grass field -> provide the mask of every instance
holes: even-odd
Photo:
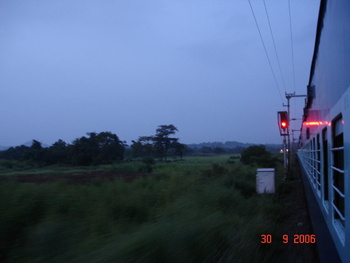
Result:
[[[242,165],[238,161],[234,164],[227,163],[228,155],[204,157],[186,157],[185,160],[166,163],[155,163],[151,176],[127,182],[121,179],[110,181],[96,180],[83,184],[66,182],[61,180],[44,183],[21,183],[14,180],[0,182],[0,261],[5,262],[189,262],[271,262],[282,249],[281,243],[261,244],[261,234],[282,235],[281,228],[287,215],[286,205],[279,201],[278,195],[255,195],[255,181],[256,167]],[[140,162],[127,162],[103,166],[74,169],[81,173],[93,170],[138,172],[144,164]],[[44,170],[19,171],[23,174],[51,173],[55,174],[72,172],[70,167],[51,167]],[[276,179],[277,185],[281,191],[289,190],[282,181],[283,175],[278,167]],[[7,170],[1,174],[9,178],[20,172]]]

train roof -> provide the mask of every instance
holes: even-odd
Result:
[[[310,72],[309,82],[308,85],[312,85],[312,76],[313,78],[316,63],[318,52],[320,42],[321,34],[323,27],[323,23],[326,10],[327,2],[327,0],[321,0],[320,5],[318,20],[317,24],[316,37],[315,41],[314,50],[311,67]]]

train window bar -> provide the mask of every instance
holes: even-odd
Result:
[[[342,214],[338,209],[335,204],[331,204],[333,205],[333,207],[338,215],[342,221],[345,221],[345,218]]]
[[[316,168],[316,177],[317,175],[316,181],[317,191],[319,198],[321,195],[321,149],[320,138],[320,134],[318,133],[316,137],[316,149],[315,153],[316,157],[316,164],[315,162]]]
[[[335,191],[343,198],[345,198],[345,194],[340,191],[337,187],[333,185],[334,186],[332,186]]]
[[[329,168],[328,161],[328,134],[328,130],[326,126],[322,131],[322,146],[323,166],[322,168],[323,172],[323,178],[322,182],[323,186],[323,195],[322,195],[324,203],[324,206],[327,212],[329,212],[329,184],[328,180],[329,176],[328,169]]]
[[[331,166],[332,169],[340,173],[344,174],[344,170],[338,168],[333,166]]]
[[[344,131],[342,115],[340,113],[332,122],[332,146],[330,150],[332,153],[332,162],[331,166],[332,176],[332,183],[331,187],[333,191],[332,205],[333,209],[333,219],[334,225],[338,231],[337,231],[342,240],[344,236],[345,218],[345,189],[344,156]]]
[[[319,182],[317,182],[317,184],[320,188],[321,187],[321,183]]]
[[[331,148],[331,151],[337,151],[344,150],[344,146],[340,147]]]

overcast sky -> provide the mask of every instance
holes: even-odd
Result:
[[[293,78],[292,53],[288,0],[265,0],[281,66],[284,84],[278,66],[263,1],[251,0],[252,4],[278,84],[277,89],[248,0],[113,0],[0,0],[0,145],[7,146],[18,145],[34,139],[50,145],[59,139],[69,142],[89,132],[111,131],[129,143],[140,136],[153,135],[158,125],[173,124],[180,130],[177,135],[182,143],[192,143],[235,140],[240,142],[265,143],[281,143],[277,123],[277,111],[285,110],[281,103],[286,103],[285,91],[305,95],[314,47],[319,0],[290,0],[295,70],[295,87]],[[301,118],[304,99],[292,100],[292,118]],[[293,128],[300,129],[300,121],[294,121]]]

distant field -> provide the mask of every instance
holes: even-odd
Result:
[[[139,175],[126,182],[123,177],[110,179],[96,178],[71,182],[63,178],[46,182],[19,182],[15,180],[3,180],[0,184],[0,261],[5,262],[199,262],[272,262],[282,249],[280,243],[265,245],[260,242],[261,234],[281,235],[281,226],[287,216],[286,205],[279,202],[277,196],[260,196],[255,194],[255,166],[243,166],[239,161],[227,163],[229,155],[203,157],[186,157],[182,160],[165,163],[159,162],[152,166],[152,172],[147,177],[143,171],[145,163],[139,162],[129,162],[93,167],[81,167],[72,169],[68,167],[54,167],[25,171],[7,171],[1,175],[15,179],[17,175],[34,176],[55,176],[66,174],[82,178],[97,172],[117,175],[123,172]],[[283,175],[278,167],[276,181],[280,189],[287,189],[282,182]]]
[[[75,167],[67,166],[60,166],[56,165],[52,166],[48,166],[43,168],[25,168],[25,165],[16,165],[12,168],[6,168],[2,167],[0,162],[0,175],[9,175],[32,174],[44,174],[71,173],[81,173],[92,172],[100,170],[131,172],[140,172],[140,171],[144,165],[141,161],[130,161],[128,162],[123,162],[106,165],[92,166],[73,166]],[[214,163],[220,163],[225,164],[230,156],[240,156],[238,155],[213,155],[211,156],[187,156],[183,158],[183,160],[178,159],[172,160],[168,162],[157,162],[153,167],[155,173],[160,173],[165,171],[169,172],[173,169],[185,169],[194,170],[197,168],[206,168],[210,167]],[[22,163],[14,161],[14,163]]]

